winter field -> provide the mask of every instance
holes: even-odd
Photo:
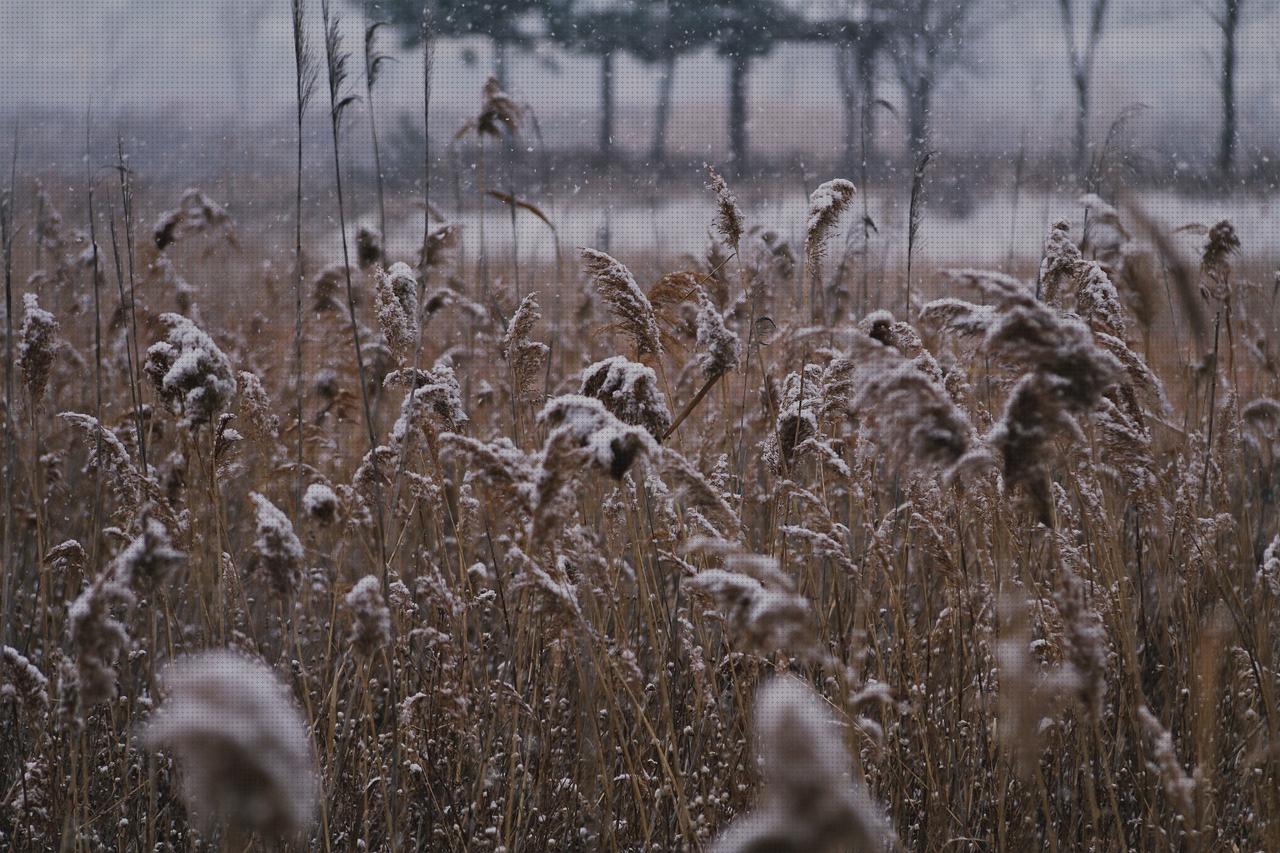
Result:
[[[46,163],[17,129],[0,199],[4,287],[4,402],[0,419],[0,850],[874,851],[1280,851],[1280,353],[1280,217],[1268,192],[1185,192],[1133,175],[1109,137],[1079,178],[1023,181],[1021,161],[988,183],[925,151],[877,174],[709,166],[641,181],[632,161],[550,179],[527,106],[492,80],[447,108],[472,114],[389,179],[371,126],[343,123],[375,95],[368,55],[329,22],[330,4],[293,5],[320,37],[296,42],[297,167],[226,169],[198,187],[134,166],[128,133],[86,117],[86,161]],[[330,137],[300,130],[320,116]]]

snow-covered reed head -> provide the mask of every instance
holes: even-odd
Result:
[[[352,646],[359,656],[368,657],[376,653],[378,649],[387,646],[391,640],[390,612],[386,604],[378,578],[369,574],[356,583],[344,599],[353,619],[350,640]]]
[[[249,495],[255,506],[257,537],[254,542],[249,571],[262,574],[274,593],[287,598],[292,596],[301,581],[304,555],[304,550],[294,531],[292,523],[286,515],[268,499],[259,493],[254,492]]]
[[[394,354],[401,363],[411,363],[418,343],[419,300],[417,279],[412,269],[405,263],[395,263],[387,270],[377,269],[376,274],[376,312],[379,325]]]
[[[592,364],[583,370],[579,395],[598,399],[613,415],[627,424],[644,427],[656,439],[660,439],[671,425],[672,419],[665,395],[659,386],[656,374],[652,368],[620,356],[614,356]]]
[[[1227,288],[1231,269],[1230,264],[1230,257],[1241,248],[1241,243],[1233,225],[1230,221],[1224,220],[1217,223],[1208,230],[1205,246],[1203,247],[1201,263],[1202,269],[1213,279],[1215,286],[1213,295],[1218,298],[1224,298],[1230,294]]]
[[[172,547],[168,532],[160,521],[147,517],[142,523],[142,530],[116,558],[112,567],[115,581],[126,586],[138,595],[150,595],[163,586],[185,559],[185,554]]]
[[[191,187],[183,193],[176,208],[161,215],[154,225],[153,236],[156,248],[162,252],[179,240],[191,234],[200,233],[219,232],[225,240],[234,244],[234,223],[225,209],[200,190]]]
[[[698,289],[698,309],[695,322],[697,351],[696,360],[705,378],[709,380],[720,376],[738,366],[741,348],[739,336],[725,325],[724,318],[703,289]]]
[[[656,450],[656,445],[647,431],[635,428],[621,421],[610,413],[598,399],[577,395],[565,395],[551,399],[538,416],[539,422],[547,425],[551,432],[547,440],[547,446],[563,441],[567,446],[583,451],[585,460],[615,479],[620,479],[637,459]]]
[[[871,338],[859,335],[854,338],[850,356],[856,365],[852,379],[853,390],[849,402],[850,409],[866,421],[875,425],[882,440],[896,449],[900,456],[913,460],[916,464],[950,469],[956,465],[969,449],[972,429],[966,414],[927,373],[894,349]]]
[[[812,611],[809,601],[795,591],[794,583],[779,567],[777,560],[769,556],[744,552],[729,543],[696,540],[690,546],[690,550],[722,556],[724,568],[705,568],[686,580],[685,584],[691,591],[712,601],[724,619],[726,627],[735,644],[765,656],[780,652],[800,656],[815,651]]]
[[[717,211],[714,225],[724,242],[736,248],[739,244],[744,231],[743,217],[736,198],[729,188],[724,178],[712,167],[708,164],[706,168],[709,180],[708,187],[715,193],[717,202]]]
[[[417,431],[421,431],[430,438],[442,431],[456,431],[469,420],[462,403],[461,388],[454,371],[447,360],[441,359],[429,370],[411,369],[395,371],[388,375],[385,381],[386,386],[399,384],[410,386],[401,402],[400,413],[391,430],[388,442],[393,449],[400,450],[407,439]]]
[[[155,343],[148,349],[145,368],[162,398],[182,404],[185,424],[193,428],[212,421],[215,415],[224,408],[236,391],[236,383],[230,362],[211,337],[190,320],[180,314],[166,313],[159,318],[168,326],[167,340]]]
[[[734,821],[712,846],[713,853],[810,853],[838,849],[862,851],[883,850],[896,842],[893,830],[863,782],[853,776],[853,761],[831,709],[807,683],[790,676],[774,677],[760,688],[756,701],[755,742],[761,757],[762,789],[756,809]]]
[[[40,670],[30,662],[28,658],[10,646],[1,646],[0,651],[0,703],[7,701],[15,701],[20,707],[35,709],[47,707],[49,701],[48,692],[48,680]]]
[[[481,113],[464,129],[474,129],[478,135],[498,138],[518,135],[523,117],[523,109],[512,97],[502,90],[501,85],[496,77],[490,76],[483,87]]]
[[[270,399],[261,381],[256,374],[242,370],[239,374],[240,386],[240,420],[250,437],[268,447],[273,445],[279,434],[279,417],[272,413]]]
[[[582,249],[582,256],[584,267],[593,280],[596,291],[609,305],[619,328],[631,337],[639,355],[660,355],[662,351],[660,328],[652,305],[637,283],[633,275],[622,263],[605,253],[591,249]]]
[[[33,404],[41,399],[47,386],[53,363],[59,325],[50,312],[40,308],[36,294],[27,292],[24,296],[24,313],[18,345],[17,361],[26,387]]]
[[[182,658],[162,670],[161,687],[166,699],[141,731],[141,742],[149,749],[170,751],[180,767],[182,800],[195,817],[207,824],[218,818],[232,826],[270,836],[293,836],[308,829],[313,820],[320,791],[316,760],[305,721],[287,688],[266,663],[226,649],[215,649]]]
[[[355,237],[357,264],[361,270],[367,271],[377,264],[382,257],[382,247],[377,233],[367,226],[360,226],[357,231]]]
[[[815,270],[825,251],[826,245],[841,217],[852,201],[856,193],[856,187],[850,181],[843,179],[834,179],[818,186],[810,196],[806,228],[805,249],[807,261]]]
[[[81,712],[116,696],[117,667],[121,658],[132,644],[124,623],[118,616],[119,612],[128,610],[135,602],[128,588],[113,579],[111,573],[103,573],[68,607],[67,627],[75,668]]]
[[[322,483],[312,483],[307,488],[303,497],[303,509],[307,516],[315,522],[323,526],[331,524],[337,519],[340,507],[338,495],[329,485]]]
[[[645,429],[626,424],[609,412],[598,399],[578,395],[564,395],[550,400],[538,416],[539,423],[545,425],[548,432],[533,478],[530,538],[536,549],[543,547],[568,516],[569,487],[584,470],[596,469],[619,481],[638,459],[657,450],[658,445]]]
[[[513,377],[513,393],[520,398],[527,399],[532,395],[536,381],[541,377],[551,350],[547,344],[532,339],[533,328],[542,317],[535,293],[531,293],[523,299],[509,323],[500,341],[502,357],[510,364]]]

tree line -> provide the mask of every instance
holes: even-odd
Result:
[[[829,4],[821,21],[803,15],[802,5],[776,0],[402,0],[380,0],[375,11],[402,33],[406,47],[419,44],[425,31],[432,38],[475,36],[491,41],[496,79],[506,88],[510,53],[546,43],[598,60],[599,112],[596,144],[605,160],[613,155],[616,118],[616,64],[623,55],[658,68],[660,79],[648,155],[656,163],[665,158],[673,89],[681,58],[712,49],[728,64],[727,127],[730,168],[742,171],[749,153],[747,83],[753,64],[784,44],[805,43],[831,45],[835,58],[834,78],[841,96],[844,161],[851,166],[869,158],[878,112],[894,109],[877,92],[887,76],[900,91],[907,148],[914,163],[930,152],[934,103],[942,80],[974,60],[973,47],[998,15],[1013,12],[1021,5],[1010,0],[850,0]],[[1091,168],[1092,147],[1088,132],[1097,50],[1106,33],[1112,0],[1035,0],[1057,7],[1075,105],[1072,161],[1076,176],[1083,181]],[[1232,178],[1238,142],[1236,82],[1239,62],[1238,35],[1246,5],[1264,5],[1273,0],[1204,0],[1189,13],[1208,15],[1221,35],[1219,60],[1214,68],[1221,97],[1221,124],[1215,162],[1221,177]]]

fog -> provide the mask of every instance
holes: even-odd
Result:
[[[248,127],[257,128],[260,156],[269,156],[275,138],[285,141],[293,96],[293,63],[288,2],[114,0],[5,0],[0,15],[0,130],[19,120],[49,159],[73,156],[75,133],[88,109],[94,123],[163,145],[166,151],[142,152],[158,165],[175,168],[206,139]],[[1192,0],[1117,0],[1112,6],[1096,63],[1091,134],[1100,137],[1122,109],[1139,102],[1147,108],[1126,129],[1131,145],[1174,162],[1198,163],[1212,152],[1221,111],[1217,80],[1221,35],[1203,7]],[[968,45],[969,63],[944,79],[934,105],[935,146],[952,155],[1008,153],[1025,144],[1032,152],[1059,153],[1070,143],[1074,103],[1056,2],[987,0],[977,40]],[[757,157],[833,157],[842,144],[840,91],[835,80],[832,47],[785,45],[752,66],[748,83],[750,146]],[[541,45],[532,51],[512,50],[507,88],[533,108],[549,146],[573,150],[595,146],[599,61]],[[1271,153],[1280,67],[1274,48],[1277,4],[1250,3],[1240,31],[1240,158],[1249,162]],[[717,158],[725,152],[727,64],[709,49],[680,59],[674,86],[669,149],[675,156]],[[481,38],[443,39],[438,48],[433,119],[442,139],[477,108],[481,84],[492,69],[492,47]],[[649,144],[659,83],[659,69],[622,56],[617,65],[617,148],[624,154],[643,155]],[[399,48],[399,34],[386,33],[385,46],[402,61],[389,65],[379,89],[379,122],[393,129],[403,114],[417,120],[422,100],[419,60]],[[877,69],[877,96],[900,107],[903,96],[886,62]],[[903,129],[888,113],[878,126],[878,146],[891,152],[902,145]],[[349,47],[361,44],[360,8],[337,3]],[[795,6],[818,19],[844,4],[796,1]],[[309,24],[319,29],[317,2]]]

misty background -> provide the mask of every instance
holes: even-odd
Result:
[[[287,144],[293,97],[293,63],[288,2],[116,0],[6,0],[0,7],[0,113],[22,123],[50,156],[65,156],[90,105],[95,120],[169,149],[134,152],[153,168],[206,168],[216,164],[214,140],[252,128],[261,157],[276,143]],[[1224,0],[1111,0],[1096,59],[1089,134],[1099,138],[1124,108],[1141,103],[1146,108],[1124,128],[1130,144],[1152,159],[1195,171],[1213,156],[1221,116],[1220,71],[1223,34],[1211,16]],[[952,156],[1008,155],[1024,144],[1030,153],[1069,155],[1075,104],[1058,0],[983,0],[964,37],[965,60],[941,76],[932,109],[933,146]],[[804,155],[818,162],[838,159],[843,146],[842,91],[837,79],[838,49],[829,44],[781,44],[751,63],[747,85],[750,154],[768,160]],[[536,112],[546,145],[564,150],[589,149],[597,144],[601,61],[547,40],[507,50],[504,86]],[[1275,45],[1278,5],[1270,0],[1246,0],[1238,33],[1238,155],[1244,163],[1267,160],[1275,150],[1280,64]],[[730,63],[709,46],[680,56],[673,79],[667,150],[675,158],[724,158],[728,145],[726,101]],[[486,37],[442,37],[437,44],[434,121],[442,140],[478,108],[481,85],[495,67],[494,46]],[[614,63],[616,110],[614,143],[620,156],[643,157],[649,153],[663,68],[620,51]],[[380,47],[398,60],[385,68],[378,95],[379,120],[392,136],[403,117],[420,127],[421,61],[400,46],[403,32],[383,31]],[[785,0],[780,4],[813,21],[865,15],[860,3],[825,0]],[[905,116],[904,96],[887,56],[877,58],[875,93]],[[874,144],[891,153],[904,145],[904,123],[882,108]],[[361,41],[361,8],[336,0],[349,46],[358,51]],[[472,3],[500,17],[511,13],[497,1]],[[204,153],[194,162],[172,144]]]
[[[700,251],[710,210],[700,168],[711,162],[736,179],[735,189],[759,222],[802,224],[807,190],[836,173],[865,186],[887,259],[899,254],[912,167],[931,151],[921,254],[989,263],[1037,253],[1048,223],[1079,208],[1080,193],[1142,192],[1145,205],[1173,227],[1231,217],[1252,252],[1280,245],[1280,221],[1268,200],[1277,185],[1280,54],[1275,48],[1280,3],[1270,0],[496,0],[437,0],[430,132],[437,202],[462,224],[503,213],[475,200],[476,137],[455,140],[455,132],[481,109],[483,84],[493,74],[531,116],[506,167],[519,194],[540,204],[560,227],[562,239],[624,250],[659,245],[674,253]],[[20,140],[22,171],[74,192],[87,148],[91,162],[111,163],[120,138],[141,184],[159,185],[157,206],[186,185],[200,185],[242,213],[253,207],[277,215],[286,209],[294,155],[294,62],[289,1],[9,0],[0,6],[0,133]],[[364,96],[364,33],[370,23],[384,21],[376,36],[382,63],[374,103],[387,188],[390,245],[414,251],[423,229],[417,197],[423,162],[422,58],[417,38],[422,0],[332,1],[346,48],[352,52],[350,90]],[[366,98],[347,111],[341,153],[358,219],[371,223],[374,169]],[[307,193],[322,211],[333,178],[323,69],[304,135]],[[521,222],[523,251],[551,255],[539,222]],[[306,5],[313,47],[323,53],[319,1]],[[1233,117],[1224,161],[1225,77],[1229,66]],[[1087,118],[1080,138],[1078,79],[1087,77]]]

